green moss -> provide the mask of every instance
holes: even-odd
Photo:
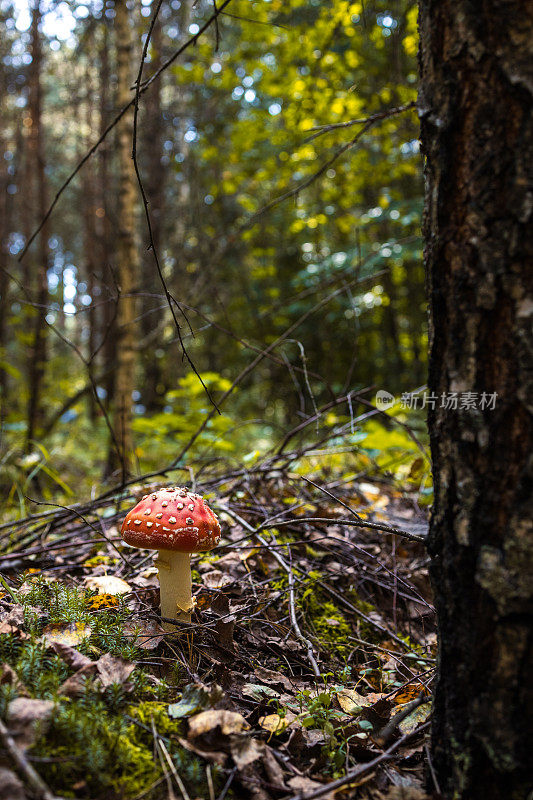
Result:
[[[322,646],[326,645],[329,649],[335,649],[340,655],[346,651],[348,643],[348,638],[353,632],[352,628],[344,616],[333,602],[327,600],[313,589],[306,592],[302,599],[303,610],[310,625],[311,630],[318,639]],[[342,644],[346,640],[346,645]]]
[[[128,715],[135,720],[151,730],[153,724],[159,735],[169,737],[172,735],[180,735],[182,731],[182,725],[181,721],[172,719],[168,714],[168,704],[159,702],[149,701],[145,701],[135,705],[131,705],[128,709]],[[142,729],[136,727],[137,739]]]

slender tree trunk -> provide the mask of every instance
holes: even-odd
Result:
[[[132,158],[132,113],[127,113],[117,127],[119,183],[118,210],[118,242],[116,275],[119,293],[117,313],[117,345],[113,423],[114,439],[110,447],[110,466],[120,467],[124,480],[130,470],[133,454],[132,425],[132,394],[135,384],[136,305],[134,295],[139,272],[139,259],[135,233],[136,229],[136,180]],[[115,6],[115,24],[117,55],[117,102],[120,109],[131,99],[132,71],[132,32],[126,0],[118,0]]]
[[[143,116],[143,140],[142,161],[145,168],[143,172],[145,188],[148,196],[153,240],[157,252],[161,258],[161,248],[165,190],[165,168],[162,162],[164,125],[161,101],[162,82],[160,78],[152,87],[145,98],[145,112]],[[143,312],[141,325],[143,339],[149,339],[160,321],[160,312],[155,310],[161,301],[149,295],[159,292],[159,283],[155,269],[153,252],[143,248],[142,285],[144,295],[142,299]],[[143,354],[143,371],[144,377],[143,402],[149,412],[160,410],[163,405],[164,394],[161,390],[162,377],[160,360],[154,357],[153,352],[157,347],[157,341],[150,341],[150,345]],[[153,73],[160,66],[162,39],[161,21],[157,20],[153,30],[150,50],[152,58],[150,65]]]
[[[13,205],[8,192],[8,186],[14,178],[9,172],[8,163],[4,157],[0,161],[0,361],[7,361],[7,319],[9,307],[9,279],[6,271],[9,259],[8,240],[11,227]],[[3,424],[6,408],[8,388],[8,374],[4,366],[0,363],[0,447],[2,443]],[[0,63],[0,114],[7,120],[8,109],[4,99],[7,93],[7,78],[4,65]],[[5,153],[8,148],[8,136],[0,132],[0,152]],[[17,160],[21,149],[17,148]]]
[[[89,376],[93,366],[91,360],[97,348],[98,330],[98,319],[95,298],[97,259],[96,208],[96,191],[94,175],[91,170],[85,170],[82,177],[83,183],[83,196],[82,201],[83,209],[85,274],[88,294],[91,298],[91,303],[88,309],[88,316],[87,357],[89,364]],[[85,153],[91,146],[94,139],[94,113],[93,66],[90,55],[93,49],[93,41],[91,36],[87,43],[87,62],[85,72],[86,95],[85,100],[85,117],[84,122],[87,135],[82,141],[82,148]],[[97,414],[97,408],[94,394],[90,391],[87,395],[89,417],[94,424]]]
[[[429,389],[438,399],[429,417],[436,498],[429,540],[440,639],[439,670],[434,705],[432,760],[441,790],[446,797],[491,800],[524,800],[531,787],[531,745],[528,724],[532,710],[531,630],[533,571],[531,456],[533,442],[531,330],[532,300],[531,196],[528,192],[532,159],[533,9],[531,2],[492,0],[483,5],[459,0],[420,0],[421,86],[419,102],[426,167],[425,255],[430,303],[430,356]],[[456,410],[441,407],[441,394],[475,392],[475,407]],[[489,396],[495,393],[495,408]]]
[[[47,311],[48,293],[47,269],[48,265],[48,228],[45,224],[39,235],[35,279],[32,283],[36,305],[33,320],[33,343],[28,372],[29,399],[27,417],[27,434],[26,449],[31,449],[33,439],[42,421],[42,391],[45,374],[46,356],[46,336],[47,328],[45,319]],[[41,85],[42,53],[39,25],[41,19],[40,0],[36,0],[32,14],[31,39],[31,52],[32,58],[29,81],[29,105],[30,133],[29,141],[32,164],[36,177],[37,199],[37,224],[44,216],[47,208],[44,145],[42,122],[42,89]]]
[[[106,393],[105,405],[109,408],[114,396],[115,377],[116,329],[116,307],[114,299],[116,295],[115,278],[111,266],[114,260],[112,243],[109,195],[110,191],[109,168],[109,136],[103,142],[99,149],[98,190],[99,205],[96,213],[97,219],[97,231],[98,253],[102,308],[101,313],[103,345],[102,350],[105,371],[104,386]],[[110,75],[109,52],[109,36],[108,25],[104,22],[101,32],[99,98],[100,136],[102,136],[109,122],[109,89]]]
[[[12,207],[7,190],[10,177],[7,170],[7,162],[3,158],[0,164],[0,297],[0,362],[6,360],[7,330],[6,324],[8,315],[9,293],[9,281],[6,270],[8,263],[8,237],[11,220],[11,211]],[[8,373],[0,363],[0,443],[3,427],[3,423],[8,387]],[[5,152],[4,142],[0,138],[0,151]]]

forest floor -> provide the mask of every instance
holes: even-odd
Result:
[[[191,624],[177,623],[175,633],[162,632],[158,611],[159,591],[153,551],[136,551],[122,544],[118,529],[127,510],[145,493],[169,482],[137,484],[71,509],[60,507],[0,527],[3,556],[0,561],[0,758],[0,784],[11,787],[5,798],[55,797],[193,800],[351,798],[424,800],[428,774],[429,693],[435,666],[435,626],[424,541],[428,523],[413,494],[384,477],[336,480],[326,474],[314,483],[266,461],[253,468],[199,480],[189,487],[205,496],[220,516],[224,537],[215,551],[192,558],[196,607]]]

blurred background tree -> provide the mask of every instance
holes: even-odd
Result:
[[[319,432],[364,410],[354,393],[368,387],[367,399],[380,387],[398,395],[425,382],[426,322],[420,230],[422,183],[416,112],[416,3],[403,0],[363,3],[309,0],[232,0],[205,34],[156,79],[140,99],[137,145],[139,169],[148,198],[154,240],[166,284],[190,359],[217,400],[266,346],[273,349],[244,378],[194,443],[194,456],[208,460],[231,451],[237,457],[265,451],[324,404],[353,392],[353,402],[340,403],[318,418]],[[98,140],[127,97],[120,83],[119,51],[128,30],[133,42],[131,77],[133,82],[155,4],[147,0],[124,5],[108,1],[25,3],[2,3],[0,174],[1,201],[0,357],[2,493],[13,500],[30,476],[40,475],[39,490],[91,487],[110,466],[112,476],[152,469],[175,457],[212,405],[183,355],[176,328],[151,251],[138,193],[130,210],[129,258],[120,242],[125,222],[120,190],[131,115],[111,131],[61,197],[43,230],[19,260],[47,205],[84,154]],[[213,3],[167,0],[161,6],[148,50],[143,77],[148,78],[213,14]],[[121,392],[132,395],[118,424]],[[128,458],[109,458],[110,444]]]

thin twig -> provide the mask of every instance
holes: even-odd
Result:
[[[319,788],[310,792],[302,793],[287,796],[281,800],[314,800],[327,794],[351,782],[365,773],[371,770],[383,762],[391,759],[394,752],[410,738],[423,732],[429,726],[429,722],[423,724],[414,731],[403,736],[384,752],[374,759],[346,773],[346,775]]]
[[[184,357],[198,379],[214,408],[220,413],[219,409],[190,356],[183,340],[181,329],[174,307],[174,302],[191,329],[187,316],[179,303],[170,293],[163,274],[153,234],[152,222],[149,211],[148,200],[141,176],[137,155],[138,127],[139,101],[141,90],[142,76],[151,38],[163,0],[158,0],[150,24],[144,43],[135,85],[132,146],[132,159],[142,201],[149,238],[149,248],[152,252],[157,271],[176,329],[180,346]],[[215,25],[219,13],[215,4]]]
[[[29,238],[18,259],[21,262],[32,243],[43,227],[45,225],[61,196],[70,183],[122,118],[134,104],[134,97],[130,102],[121,109],[109,124],[95,143],[80,161],[58,190],[44,217]],[[140,94],[144,93],[159,76],[188,48],[195,45],[197,41],[216,19],[216,18],[232,0],[225,0],[215,13],[201,26],[198,32],[179,48],[175,52],[150,78],[141,85]]]
[[[400,723],[410,715],[414,711],[422,705],[430,702],[429,698],[422,691],[416,699],[406,704],[402,708],[398,713],[394,715],[391,719],[379,732],[375,738],[375,740],[381,747],[385,747],[393,737]]]
[[[392,534],[426,545],[426,541],[425,537],[397,528],[379,523],[373,523],[357,520],[335,519],[319,517],[308,517],[288,520],[260,526],[264,529],[275,528],[283,526],[291,526],[297,524],[307,524],[311,523],[315,524],[336,525],[342,525],[360,528],[366,528]]]

